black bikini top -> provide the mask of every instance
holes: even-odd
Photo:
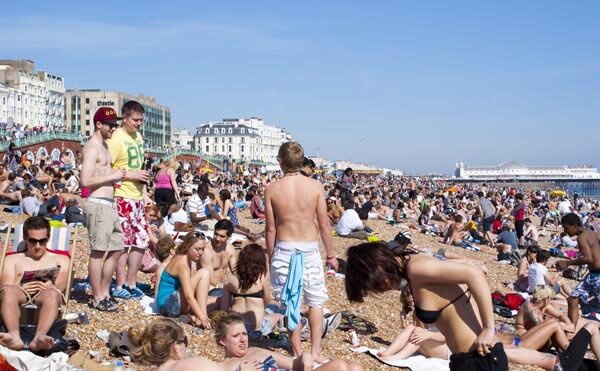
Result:
[[[469,294],[468,297],[467,302],[469,302],[471,297],[470,291],[468,289],[460,294],[460,295],[450,302],[445,306],[439,310],[436,311],[432,310],[423,310],[419,308],[419,307],[415,305],[415,314],[418,319],[424,323],[429,324],[436,322],[439,317],[444,310],[458,300],[463,296]]]
[[[259,291],[254,293],[246,294],[236,293],[232,293],[232,296],[235,298],[241,297],[244,298],[258,298],[262,299],[263,295],[263,290],[261,290]]]

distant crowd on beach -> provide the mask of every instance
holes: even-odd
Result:
[[[155,163],[144,155],[140,131],[145,109],[134,100],[125,105],[120,117],[112,108],[101,107],[94,116],[95,132],[74,162],[66,156],[55,162],[42,158],[36,164],[21,156],[11,144],[0,169],[0,199],[6,211],[28,215],[23,231],[27,248],[6,260],[11,274],[2,273],[0,307],[6,330],[0,334],[0,344],[15,350],[47,351],[54,346],[49,330],[57,317],[69,265],[64,263],[56,281],[32,284],[19,282],[24,272],[57,262],[46,247],[51,228],[71,225],[87,228],[91,250],[89,258],[90,307],[99,311],[120,312],[122,301],[153,297],[149,310],[162,316],[143,329],[129,329],[135,362],[157,364],[163,369],[207,368],[230,370],[284,369],[361,370],[357,362],[324,359],[320,340],[341,323],[342,313],[323,313],[328,298],[324,274],[341,274],[349,301],[362,301],[370,294],[400,289],[403,297],[398,316],[415,316],[377,357],[384,361],[407,358],[417,352],[428,357],[447,359],[451,370],[506,370],[509,363],[536,365],[548,370],[598,369],[597,361],[584,358],[589,344],[596,358],[600,353],[598,322],[582,314],[600,292],[600,206],[597,200],[555,189],[532,190],[493,184],[465,184],[437,181],[430,178],[356,174],[350,167],[331,174],[316,168],[297,141],[282,144],[277,155],[281,171],[270,172],[264,167],[232,162],[223,172],[173,158]],[[518,274],[509,288],[521,297],[514,309],[494,300],[485,278],[490,268],[461,249],[495,256],[497,264],[515,265]],[[215,341],[226,350],[224,361],[185,357],[188,336],[175,319],[183,319],[194,325],[215,331]],[[27,302],[42,306],[37,333],[26,342],[20,332],[18,310],[7,321],[6,314]],[[290,355],[248,345],[274,332],[286,332]],[[496,329],[493,312],[516,316],[516,327],[508,340]],[[399,229],[395,239],[382,242],[372,221],[381,220]],[[425,234],[448,245],[438,249],[413,244],[414,233]],[[338,257],[331,242],[335,238],[355,239],[345,255]],[[138,283],[139,273],[148,274],[154,287],[147,291]],[[239,212],[248,212],[257,228],[242,226]],[[301,340],[310,340],[311,352],[302,352]],[[550,236],[551,246],[541,242],[540,236]],[[303,302],[309,308],[306,316],[301,309]],[[557,258],[556,268],[547,262]]]

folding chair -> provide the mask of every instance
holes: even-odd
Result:
[[[65,292],[63,296],[64,302],[59,309],[59,315],[58,319],[63,319],[66,313],[71,290],[73,276],[74,248],[76,244],[78,228],[74,228],[72,239],[72,243],[70,243],[73,228],[70,225],[66,227],[51,227],[50,232],[50,237],[48,243],[47,248],[50,253],[63,254],[69,257],[69,263],[67,281]],[[0,259],[0,275],[4,268],[5,258],[8,255],[22,252],[26,250],[26,242],[23,238],[23,224],[15,224],[14,227],[7,230],[5,241]],[[30,304],[21,307],[21,315],[20,320],[21,326],[31,327],[35,327],[37,324],[39,312],[37,304]],[[13,230],[12,243],[11,242],[11,230]]]

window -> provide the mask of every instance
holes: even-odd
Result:
[[[245,143],[245,139],[243,136],[241,139],[241,143]]]
[[[88,109],[86,109],[85,114],[88,115],[90,114],[90,110]]]
[[[209,141],[209,138],[208,137],[204,138],[207,139],[205,141],[208,145]]]
[[[224,137],[220,138],[222,139],[221,142],[224,143],[225,143],[225,138]]]
[[[228,147],[228,152],[231,153],[232,151],[232,147],[230,144]]]
[[[222,147],[222,152],[225,153],[225,147],[223,144],[222,146],[221,149]]]
[[[89,97],[85,99],[86,104],[89,104],[90,102],[90,98]]]
[[[20,102],[21,100],[21,96],[19,95],[17,95],[17,101]]]
[[[210,129],[208,128],[205,129],[205,134],[209,134],[210,133]]]
[[[230,137],[229,138],[228,142],[230,143],[234,142],[231,140],[234,138]]]
[[[240,131],[241,134],[245,134],[245,129],[243,128],[241,128]]]
[[[232,134],[232,128],[229,128],[228,130],[228,134]]]
[[[207,154],[209,151],[210,146],[208,146],[208,145],[204,148],[206,148],[205,151]]]
[[[214,129],[214,134],[218,134],[219,132],[217,128]]]
[[[221,130],[221,134],[225,134],[225,130],[223,127]]]
[[[244,145],[241,145],[240,148],[240,152],[243,153],[244,153]]]
[[[216,137],[214,137],[214,143],[217,143],[218,142],[218,138]]]

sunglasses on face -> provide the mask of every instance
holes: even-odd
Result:
[[[29,244],[33,245],[40,244],[40,246],[46,246],[49,240],[48,238],[36,239],[32,238],[28,238],[27,240]]]
[[[185,347],[189,346],[188,345],[188,338],[186,334],[183,339],[179,340],[180,339],[176,340],[177,343],[184,344]]]

